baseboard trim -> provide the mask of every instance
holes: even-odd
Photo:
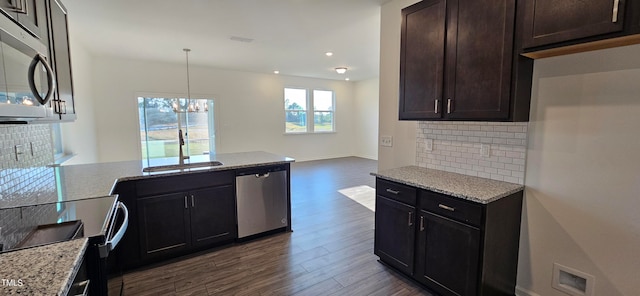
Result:
[[[519,286],[516,287],[515,295],[518,296],[542,296],[538,294],[523,288]]]

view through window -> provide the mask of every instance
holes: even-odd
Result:
[[[331,132],[335,131],[334,114],[334,104],[335,106],[334,92],[325,90],[314,90],[309,93],[307,89],[285,88],[284,93],[285,121],[285,133],[312,133]]]
[[[184,137],[185,144],[183,148],[184,155],[198,155],[215,154],[214,99],[193,99],[189,100],[182,98],[164,98],[138,97],[138,110],[140,126],[141,152],[143,160],[149,160],[159,158],[178,157],[179,151],[178,130],[182,130]]]

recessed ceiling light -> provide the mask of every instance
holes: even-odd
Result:
[[[254,39],[245,37],[235,36],[230,36],[229,39],[235,41],[246,43],[250,43],[254,41]]]
[[[350,79],[349,78],[345,78],[345,81],[349,81]]]
[[[335,70],[338,74],[342,74],[346,73],[347,69],[346,67],[339,67],[335,68]]]
[[[274,74],[278,74],[281,73],[277,70],[274,70],[273,72]]]
[[[333,52],[326,52],[325,55],[329,57],[333,55]]]

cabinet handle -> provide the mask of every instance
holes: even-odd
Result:
[[[396,191],[388,188],[387,187],[386,192],[394,194],[394,195],[398,195],[400,192],[401,191]]]
[[[451,212],[455,211],[455,208],[454,207],[450,207],[442,204],[437,205],[440,206],[438,207],[446,210],[451,211],[453,211]]]
[[[420,216],[420,231],[424,231],[425,227],[424,229],[424,216]]]
[[[436,99],[435,101],[434,108],[435,111],[433,112],[437,114],[438,112],[439,114],[438,106],[439,108],[439,99]]]
[[[613,10],[612,21],[613,23],[617,23],[618,19],[619,3],[621,1],[617,0],[614,0],[613,3]]]
[[[448,98],[447,101],[447,113],[450,114],[451,112],[452,99],[450,98]]]
[[[184,199],[184,203],[185,209],[188,209],[188,202],[187,200],[188,198],[185,194]]]
[[[194,207],[195,207],[194,196],[194,195],[189,196],[191,197],[191,206]]]
[[[413,221],[412,217],[412,214],[414,213],[410,212],[408,214],[408,226],[412,226],[413,224],[412,219]]]

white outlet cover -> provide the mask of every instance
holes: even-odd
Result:
[[[488,144],[481,144],[480,151],[481,156],[484,157],[490,157],[490,145]]]
[[[381,136],[380,139],[380,145],[383,146],[388,147],[392,147],[393,145],[393,137],[391,136]]]

